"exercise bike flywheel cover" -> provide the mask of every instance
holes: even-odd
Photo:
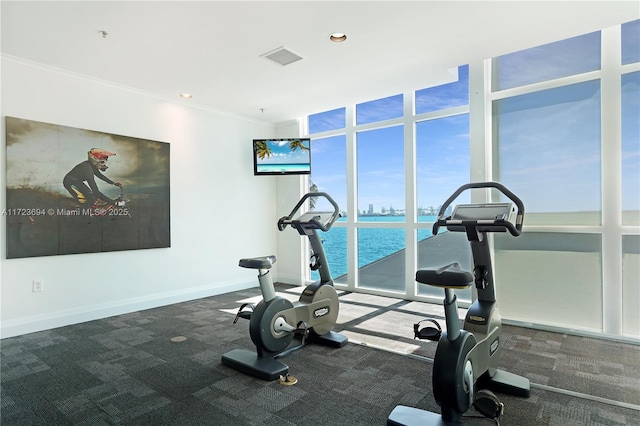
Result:
[[[335,288],[331,285],[323,285],[318,283],[314,283],[306,287],[300,298],[301,303],[312,304],[324,300],[330,301],[326,306],[323,306],[311,313],[312,319],[312,329],[315,334],[319,335],[323,335],[330,332],[336,324],[339,313],[339,299]]]
[[[293,303],[287,299],[280,296],[277,296],[268,302],[263,301],[258,304],[251,317],[249,328],[251,339],[256,346],[262,348],[271,353],[278,353],[287,348],[293,339],[293,333],[284,333],[278,336],[274,335],[272,328],[272,323],[275,318],[281,316],[280,312],[287,310],[293,309]]]
[[[470,392],[464,389],[464,379],[467,355],[472,350],[476,344],[475,336],[471,333],[462,329],[459,336],[455,341],[450,341],[445,337],[441,338],[438,344],[434,358],[432,378],[432,385],[434,398],[436,402],[441,408],[443,412],[453,412],[463,414],[471,407]]]

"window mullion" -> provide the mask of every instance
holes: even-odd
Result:
[[[416,160],[415,125],[414,110],[415,98],[414,93],[410,92],[404,94],[404,148],[405,170],[405,294],[410,298],[414,298],[416,294],[416,289],[414,277],[417,266],[417,231],[416,224],[417,220],[416,197]]]
[[[357,232],[356,228],[357,212],[357,173],[356,142],[354,126],[355,126],[355,106],[348,105],[345,112],[346,116],[346,158],[347,201],[347,273],[348,271],[347,289],[351,291],[355,291],[358,271]]]
[[[488,83],[490,79],[491,71],[488,61],[477,61],[469,63],[469,114],[470,168],[470,181],[475,182],[491,180],[492,149],[491,128],[491,104],[488,95],[490,90]],[[472,194],[472,202],[486,202],[489,200],[475,200],[473,191]]]
[[[603,313],[603,330],[605,334],[622,335],[622,253],[621,215],[622,209],[622,179],[620,171],[621,163],[621,39],[620,26],[606,29],[601,31],[602,43],[601,114],[602,190],[602,275]]]

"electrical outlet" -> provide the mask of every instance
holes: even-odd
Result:
[[[32,291],[35,292],[42,292],[43,290],[43,281],[41,280],[33,280],[32,285]]]

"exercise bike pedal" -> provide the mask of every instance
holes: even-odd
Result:
[[[243,311],[238,313],[238,317],[241,318],[245,319],[250,320],[252,315],[253,311]]]
[[[310,331],[306,322],[302,321],[301,321],[297,324],[297,328],[294,331],[294,337],[302,339],[302,343],[303,345],[309,336],[309,331]]]
[[[414,324],[414,339],[426,340],[435,341],[439,341],[442,334],[442,328],[436,320],[432,319],[426,319]],[[420,324],[423,322],[429,322],[435,326],[430,326],[424,327],[420,330]]]
[[[479,413],[488,418],[498,420],[504,413],[504,405],[493,392],[485,389],[481,389],[476,392],[474,396],[473,406]]]
[[[250,320],[252,315],[255,308],[254,304],[249,303],[245,303],[240,306],[240,307],[234,319],[233,324],[237,323],[238,319],[241,318],[245,319]],[[250,308],[246,310],[242,310],[247,307]]]
[[[307,323],[301,320],[297,325],[296,329],[293,330],[293,336],[301,339],[300,344],[284,351],[279,353],[272,358],[276,359],[286,356],[303,348],[306,344],[307,339],[309,336],[309,329]]]

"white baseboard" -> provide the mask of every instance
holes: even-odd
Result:
[[[188,301],[256,287],[257,283],[253,280],[249,282],[237,282],[228,284],[204,286],[177,291],[157,294],[137,298],[85,307],[53,312],[39,315],[35,315],[4,321],[0,324],[0,339],[56,328],[109,317]]]

